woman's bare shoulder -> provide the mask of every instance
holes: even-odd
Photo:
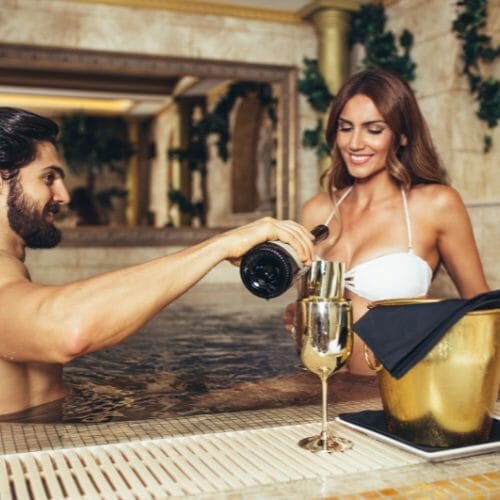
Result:
[[[325,192],[321,192],[309,198],[304,204],[304,207],[312,207],[317,208],[322,206],[326,204],[331,206],[332,202],[331,198],[329,193]]]
[[[457,190],[449,186],[441,184],[422,184],[412,188],[410,192],[410,197],[414,204],[433,212],[441,213],[460,211],[464,210],[464,204],[462,199]]]
[[[320,223],[327,219],[327,218],[334,207],[329,193],[325,192],[320,192],[309,199],[303,204],[301,220],[306,225],[309,223],[313,224]]]

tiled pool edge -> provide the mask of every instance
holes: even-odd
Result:
[[[79,423],[45,424],[30,424],[0,423],[0,454],[18,453],[65,448],[111,444],[153,439],[157,438],[249,429],[267,428],[304,423],[321,422],[320,406],[312,406],[299,406],[280,409],[253,410],[213,414],[201,414],[185,417],[172,417],[164,419],[137,420],[90,424]],[[343,403],[329,404],[330,420],[333,420],[337,413],[351,411],[360,411],[366,409],[380,409],[380,401],[377,397],[370,400]]]
[[[279,483],[196,497],[220,499],[277,498],[380,498],[389,496],[395,498],[500,498],[500,452],[439,463],[422,462],[389,469],[347,475],[341,479],[329,477]],[[250,429],[270,428],[303,423],[314,423],[320,421],[320,410],[317,405],[291,408],[202,415],[189,417],[100,424],[0,424],[1,445],[3,453],[22,453],[28,451],[55,449],[115,443],[123,443],[169,437]],[[335,413],[380,408],[380,400],[375,399],[356,402],[331,404],[329,419],[333,420]]]

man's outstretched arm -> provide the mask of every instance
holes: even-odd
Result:
[[[8,360],[65,363],[79,356],[117,343],[134,333],[163,308],[185,292],[209,272],[212,268],[225,259],[236,260],[254,245],[267,240],[281,240],[294,246],[303,261],[310,262],[313,256],[311,234],[297,223],[266,218],[218,235],[201,243],[164,257],[69,284],[53,286],[38,285],[31,282],[22,263],[9,257],[0,258],[0,356]]]

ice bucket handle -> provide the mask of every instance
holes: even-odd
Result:
[[[377,372],[381,371],[383,368],[383,366],[380,362],[377,366],[372,360],[370,357],[370,352],[366,343],[363,344],[364,354],[365,360],[369,368],[374,371]]]

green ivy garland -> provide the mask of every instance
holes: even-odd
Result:
[[[315,111],[320,115],[325,113],[328,109],[334,97],[330,92],[324,79],[320,72],[317,59],[304,58],[304,63],[303,78],[298,79],[298,92],[306,96],[308,102]],[[302,145],[306,148],[315,149],[316,154],[319,158],[329,155],[329,149],[326,143],[323,139],[323,124],[321,119],[319,118],[315,129],[307,129],[303,132],[302,141]]]
[[[383,5],[363,4],[359,11],[353,14],[351,23],[350,42],[351,47],[358,43],[365,47],[365,56],[362,62],[363,68],[383,68],[391,71],[412,82],[415,78],[416,64],[412,61],[410,53],[413,43],[413,35],[405,28],[398,40],[402,51],[401,55],[396,42],[396,36],[390,31],[384,31],[387,19]],[[313,109],[320,114],[325,113],[334,98],[329,91],[323,77],[319,71],[317,60],[305,58],[304,63],[303,78],[298,80],[298,91],[306,96]],[[323,125],[321,119],[318,120],[316,128],[311,130],[305,130],[302,137],[302,145],[307,148],[314,148],[318,157],[329,155],[329,149],[323,139]]]
[[[452,25],[452,30],[457,34],[457,38],[462,42],[463,72],[467,77],[471,94],[473,95],[478,104],[477,116],[491,128],[496,127],[500,118],[500,81],[492,77],[485,78],[481,73],[480,62],[484,61],[490,63],[500,55],[500,46],[493,47],[491,37],[482,33],[487,23],[487,0],[460,0],[455,4],[458,9],[458,14]],[[484,137],[484,153],[488,152],[492,146],[492,136],[487,133]]]
[[[255,93],[259,102],[275,125],[277,121],[277,98],[273,96],[271,84],[251,81],[238,81],[229,85],[227,93],[219,100],[212,112],[208,113],[198,122],[190,124],[188,146],[184,148],[170,148],[167,152],[169,159],[177,159],[191,171],[197,170],[204,174],[206,170],[206,164],[208,160],[206,145],[207,137],[211,134],[216,134],[218,138],[216,143],[218,155],[223,161],[227,161],[229,156],[228,147],[230,139],[230,114],[237,100],[245,97],[251,93]],[[178,205],[181,212],[197,216],[203,215],[204,207],[203,202],[191,203],[179,190],[171,189],[168,193],[168,197],[171,203]]]
[[[393,32],[384,30],[387,20],[384,5],[364,4],[352,17],[350,36],[350,47],[358,43],[365,47],[365,57],[362,62],[364,68],[382,68],[394,72],[409,81],[414,81],[416,64],[411,58],[410,52],[413,44],[413,34],[405,29],[400,36],[398,40],[403,52],[400,55],[396,42],[396,38]]]
[[[181,191],[176,189],[170,188],[168,192],[168,198],[173,205],[177,205],[181,213],[188,214],[192,217],[198,217],[202,218],[205,212],[205,203],[202,201],[195,202],[191,202]]]

